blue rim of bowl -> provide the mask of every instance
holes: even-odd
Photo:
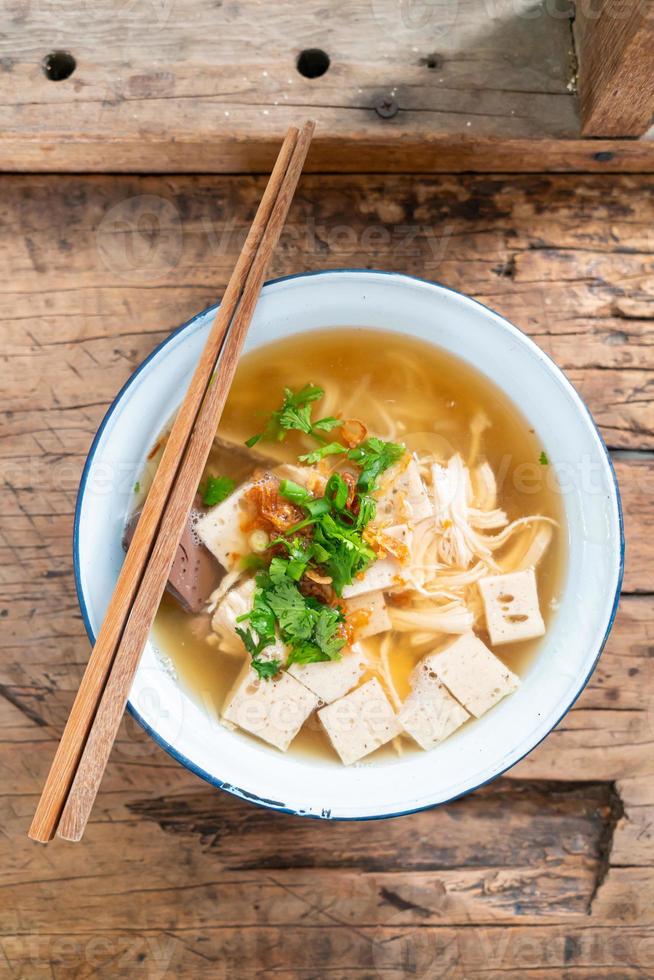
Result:
[[[601,433],[590,411],[579,393],[550,356],[534,343],[529,336],[496,311],[475,299],[439,282],[408,274],[374,269],[341,268],[326,270],[315,270],[283,276],[266,281],[264,288],[291,280],[340,274],[371,275],[407,280],[438,288],[477,305],[499,319],[504,325],[509,327],[541,357],[548,361],[560,383],[572,394],[594,429],[606,458],[612,478],[618,521],[620,549],[620,560],[614,598],[606,630],[589,671],[570,702],[560,716],[543,736],[521,756],[496,774],[468,789],[445,800],[391,813],[376,814],[365,816],[333,816],[328,808],[319,813],[290,808],[276,801],[265,799],[219,779],[200,767],[164,739],[150,726],[128,700],[127,709],[149,736],[173,758],[191,772],[206,782],[239,798],[271,810],[296,816],[343,821],[362,821],[394,818],[421,812],[448,804],[466,796],[499,778],[528,755],[553,731],[572,708],[589,682],[608,639],[616,617],[624,575],[625,557],[624,523],[621,496],[613,462]],[[91,466],[104,430],[123,396],[152,359],[177,336],[209,313],[214,312],[221,304],[215,304],[198,313],[174,330],[149,354],[124,383],[110,405],[93,439],[81,476],[76,502],[73,532],[73,560],[76,591],[85,628],[91,644],[96,643],[82,587],[79,551],[79,532],[82,503]]]

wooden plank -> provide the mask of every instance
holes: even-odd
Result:
[[[308,176],[302,185],[275,272],[368,264],[433,277],[475,295],[516,321],[575,378],[612,444],[626,512],[628,540],[626,590],[610,640],[584,693],[556,731],[502,780],[450,806],[397,820],[361,825],[316,823],[265,812],[206,786],[161,751],[130,718],[124,722],[83,847],[36,848],[24,836],[88,651],[73,585],[70,539],[76,486],[93,433],[116,389],[166,332],[220,295],[262,187],[253,177],[10,177],[0,182],[0,257],[7,271],[0,289],[0,315],[4,322],[0,474],[5,490],[0,508],[0,614],[3,627],[0,669],[0,862],[4,900],[0,905],[0,971],[19,976],[254,977],[266,971],[293,980],[329,974],[401,980],[408,975],[582,977],[621,979],[652,974],[652,751],[654,720],[649,704],[654,675],[652,647],[654,545],[648,530],[654,457],[650,451],[653,185],[651,177],[370,177]]]
[[[590,145],[580,139],[570,13],[550,4],[524,11],[509,3],[489,4],[483,0],[435,1],[416,10],[389,0],[340,4],[336,15],[326,18],[321,0],[284,0],[271,19],[261,17],[258,0],[199,8],[195,0],[160,3],[154,13],[147,5],[129,4],[118,9],[108,0],[94,3],[81,24],[73,0],[46,0],[23,9],[8,8],[0,45],[4,97],[0,110],[0,169],[7,171],[148,172],[265,172],[271,167],[276,145],[288,125],[309,114],[319,122],[307,169],[317,171],[567,171],[653,171],[654,143],[612,140]],[[329,69],[320,77],[306,78],[296,68],[299,53],[316,46],[330,57]],[[53,82],[56,72],[44,70],[43,61],[54,51],[72,54],[76,66],[69,76]]]
[[[273,270],[278,275],[309,267],[375,266],[400,270],[435,279],[468,292],[512,318],[567,370],[598,418],[610,446],[632,449],[653,448],[651,383],[652,251],[650,237],[654,214],[652,178],[597,178],[581,187],[576,177],[458,178],[308,177],[304,180]],[[0,291],[0,312],[5,320],[12,373],[17,382],[7,393],[5,407],[17,413],[11,423],[28,432],[36,410],[49,410],[51,427],[66,432],[66,449],[79,426],[72,405],[95,424],[104,403],[166,332],[220,295],[262,185],[252,178],[127,178],[123,181],[69,177],[59,179],[16,177],[3,183],[0,194],[4,233],[0,238],[0,252],[11,273]],[[80,374],[90,389],[105,397],[79,398]],[[34,437],[52,449],[58,438],[41,430]],[[138,221],[157,221],[153,236],[140,233]],[[56,374],[50,369],[56,353]],[[29,287],[37,279],[36,295]]]
[[[469,173],[556,173],[625,174],[654,173],[654,142],[650,133],[640,141],[565,139],[504,139],[497,137],[468,137],[469,130],[449,136],[427,131],[417,140],[403,130],[382,126],[376,138],[358,135],[332,138],[326,111],[310,110],[318,119],[318,130],[304,170],[308,173],[357,174],[365,173],[414,174]],[[8,173],[227,174],[264,174],[270,172],[286,125],[282,123],[275,137],[242,139],[230,133],[224,136],[209,132],[170,141],[165,135],[148,136],[146,143],[139,133],[108,143],[102,132],[76,139],[50,132],[39,135],[4,135],[0,142],[0,172]],[[283,115],[292,123],[298,123],[299,110]]]
[[[648,130],[654,116],[654,21],[650,4],[641,0],[622,0],[618,3],[607,0],[577,2],[574,28],[579,62],[579,84],[582,131],[584,136],[605,137],[640,136]]]
[[[507,922],[569,921],[588,914],[604,865],[604,840],[611,835],[618,798],[609,784],[522,783],[503,780],[452,806],[406,817],[403,821],[374,821],[362,835],[360,825],[291,820],[216,791],[188,777],[174,793],[156,797],[156,769],[146,783],[107,793],[89,825],[87,858],[55,844],[37,890],[32,889],[31,845],[18,836],[34,796],[4,806],[3,825],[18,844],[3,866],[3,878],[17,902],[0,913],[2,933],[17,927],[17,907],[29,898],[31,925],[38,931],[54,924],[52,907],[64,878],[92,875],[98,879],[96,892],[72,894],[60,916],[74,917],[79,930],[90,931],[102,905],[104,926],[117,929],[163,925],[177,899],[169,894],[170,872],[164,854],[193,855],[194,898],[176,924],[253,925],[267,921],[290,925],[298,915],[301,896],[315,896],[316,911],[338,905],[342,918],[377,924],[468,921]],[[152,898],[142,910],[120,900],[107,909],[107,897],[138,886],[132,863],[140,846],[143,862],[153,870],[146,887]],[[505,836],[497,820],[498,806],[512,812],[513,834]],[[111,836],[122,841],[121,853],[111,856]],[[281,883],[286,884],[290,901],[278,902]],[[407,896],[406,878],[415,883]],[[647,920],[646,912],[630,922]]]

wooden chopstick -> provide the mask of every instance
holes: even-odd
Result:
[[[242,298],[248,275],[260,251],[260,247],[285,180],[290,176],[289,167],[298,143],[298,130],[292,127],[287,134],[242,251],[229,282],[203,352],[173,426],[107,611],[45,784],[29,833],[33,839],[45,842],[53,837],[72,784],[135,597],[154,547],[154,542],[191,433],[196,422],[230,323]]]
[[[142,651],[147,639],[166,584],[177,547],[201,477],[233,378],[241,351],[272,253],[281,233],[303,166],[313,133],[314,123],[306,123],[300,133],[266,228],[246,279],[240,302],[227,332],[212,383],[208,387],[162,518],[160,529],[131,609],[118,649],[59,822],[58,835],[68,840],[79,840],[83,833],[112,748]]]

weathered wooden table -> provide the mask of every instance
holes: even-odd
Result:
[[[651,498],[654,440],[651,327],[654,316],[654,179],[650,176],[401,176],[313,176],[304,177],[272,272],[349,266],[396,269],[437,279],[470,293],[515,321],[558,361],[588,402],[614,455],[625,506],[628,547],[624,597],[610,641],[584,694],[556,731],[506,777],[452,805],[398,820],[353,824],[319,823],[266,812],[208,787],[172,761],[131,721],[125,722],[83,844],[36,846],[25,837],[38,794],[88,653],[71,569],[71,528],[76,489],[86,452],[107,404],[138,362],[175,326],[219,297],[262,188],[261,177],[6,176],[0,180],[0,222],[3,424],[0,447],[3,481],[1,557],[0,770],[0,977],[356,977],[390,980],[409,977],[645,977],[654,974],[653,898],[654,740],[652,617],[654,585]]]

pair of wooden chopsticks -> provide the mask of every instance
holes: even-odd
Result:
[[[107,611],[64,730],[29,831],[30,838],[46,843],[56,835],[73,842],[81,839],[116,736],[138,663],[166,584],[170,570],[225,403],[271,255],[279,239],[313,135],[314,122],[306,122],[300,131],[293,126],[287,133],[254,220],[226,290],[202,354],[170,434]]]

